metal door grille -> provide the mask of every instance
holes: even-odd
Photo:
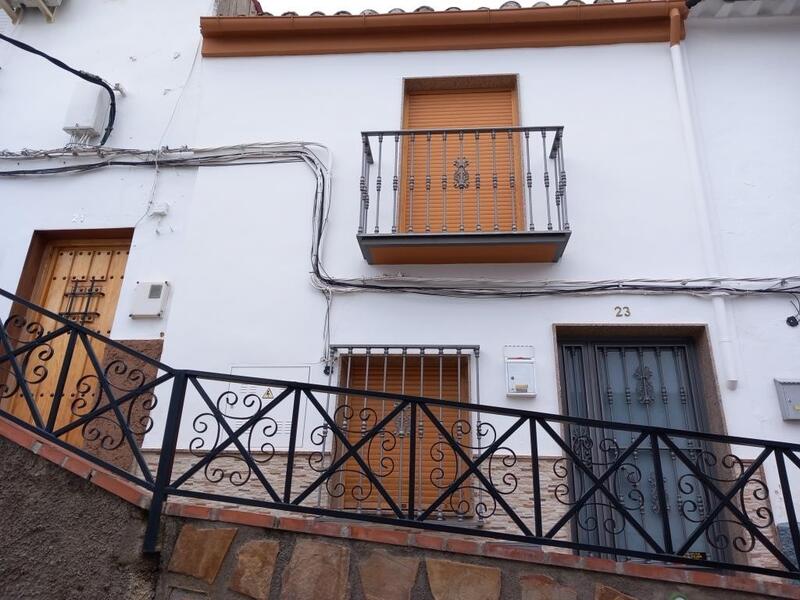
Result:
[[[412,394],[444,400],[469,403],[473,395],[471,374],[474,367],[476,373],[479,346],[336,346],[332,347],[339,370],[338,385],[342,387],[403,394]],[[407,494],[407,480],[412,467],[415,474],[416,505],[422,506],[436,497],[463,473],[464,464],[454,453],[443,451],[443,436],[432,424],[420,418],[412,428],[409,408],[398,414],[386,432],[387,436],[366,448],[363,459],[384,477],[383,484],[400,499]],[[354,444],[371,427],[397,406],[395,402],[349,394],[336,398],[336,420]],[[339,482],[342,496],[331,500],[349,510],[382,512],[386,507],[377,491],[368,485],[362,470],[346,465]],[[471,415],[439,406],[434,412],[439,421],[452,431],[458,441],[468,447],[472,438],[477,437],[480,445],[480,425],[472,423]],[[471,502],[467,488],[461,488],[453,499],[438,507],[437,518],[443,520],[455,513],[460,520],[466,516],[455,507]],[[412,436],[416,447],[416,465],[409,464]],[[332,457],[343,450],[339,448],[332,450]],[[408,504],[401,501],[401,508],[406,509]],[[472,436],[474,427],[478,435]]]
[[[587,341],[561,344],[567,407],[569,415],[638,425],[704,431],[706,420],[700,401],[699,379],[693,345],[689,342],[609,343]],[[665,509],[674,543],[679,546],[687,540],[697,522],[702,521],[713,508],[713,501],[702,488],[689,482],[690,472],[664,444],[657,447],[639,447],[617,471],[612,485],[615,496],[648,532],[660,529]],[[573,535],[580,542],[629,549],[642,549],[647,545],[639,534],[620,519],[618,510],[598,495],[583,507],[573,526]],[[611,464],[636,441],[632,433],[572,425],[569,429],[570,440],[585,462],[600,471]],[[718,557],[713,543],[714,537],[723,533],[717,526],[709,535],[694,542],[690,550],[700,556]],[[702,454],[707,451],[699,441],[687,438],[678,441],[677,446],[695,461],[702,464]],[[591,487],[591,481],[578,469],[571,473],[573,496],[578,497]],[[656,482],[659,475],[664,483],[664,496],[660,496]]]

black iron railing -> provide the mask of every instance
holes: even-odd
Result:
[[[547,127],[489,127],[458,129],[371,131],[362,133],[362,173],[360,183],[360,214],[358,231],[359,235],[447,233],[502,233],[570,230],[567,202],[567,185],[563,143],[563,126]]]
[[[13,303],[10,317],[0,329],[0,414],[152,492],[145,549],[155,551],[164,500],[177,497],[452,532],[562,548],[597,555],[800,578],[800,542],[794,500],[800,469],[800,445],[604,421],[383,392],[174,369],[69,320],[0,290],[0,295]],[[774,532],[776,512],[788,520],[791,542],[783,547]],[[148,434],[159,442],[155,451],[142,450],[143,435]],[[767,489],[765,472],[777,482],[774,490]]]

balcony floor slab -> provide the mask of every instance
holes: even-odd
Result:
[[[382,234],[359,234],[357,238],[363,255],[369,264],[454,264],[477,263],[533,263],[558,262],[569,239],[571,231],[538,231],[496,232],[462,232]]]

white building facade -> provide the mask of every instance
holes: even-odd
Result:
[[[402,356],[426,355],[422,365],[442,391],[443,368],[460,389],[441,398],[501,407],[800,444],[800,402],[782,382],[800,380],[800,331],[786,322],[800,310],[790,292],[798,286],[800,157],[800,2],[703,1],[688,12],[680,2],[656,2],[335,17],[254,16],[216,19],[208,1],[185,2],[66,0],[51,24],[31,9],[19,23],[0,22],[1,32],[117,85],[117,115],[106,148],[154,151],[146,154],[73,146],[75,153],[37,153],[71,141],[62,128],[76,89],[95,87],[8,43],[0,43],[0,172],[42,170],[111,161],[150,161],[147,166],[108,166],[81,173],[0,176],[0,287],[40,303],[30,285],[33,241],[45,247],[66,240],[131,239],[109,335],[113,340],[163,341],[159,361],[176,368],[429,396],[437,393],[404,373],[402,390],[385,381]],[[499,124],[493,146],[491,122],[449,121],[459,108],[415,116],[411,98],[454,92],[511,91],[513,122]],[[761,466],[772,509],[771,525],[792,545],[780,474],[771,460]],[[170,289],[162,314],[138,319],[137,285],[162,282]],[[198,394],[187,396],[177,447],[186,451],[201,434],[191,424],[206,408]],[[167,416],[167,392],[149,414],[154,422],[142,443],[150,451],[161,447]],[[513,232],[492,205],[509,175],[497,172],[498,161],[512,172]],[[297,449],[314,451],[311,434],[324,421],[310,409],[299,416]],[[177,158],[235,156],[228,164],[172,164]],[[530,462],[528,439],[517,433],[505,446]],[[241,395],[249,384],[217,382],[207,389],[215,399],[228,388]],[[408,123],[427,119],[442,119],[415,134],[413,159]],[[731,446],[746,466],[759,455],[756,447]],[[556,461],[563,454],[555,440],[544,440],[540,452]],[[481,169],[469,138],[482,128]],[[277,450],[288,448],[290,431],[278,424]],[[278,394],[281,386],[252,386],[260,398]],[[475,207],[476,173],[481,173],[483,209]],[[790,463],[787,475],[798,490],[800,470]],[[466,185],[454,160],[466,157]],[[502,431],[505,417],[483,417]],[[467,21],[481,14],[488,28]]]

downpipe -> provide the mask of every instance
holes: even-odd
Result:
[[[686,73],[685,59],[680,42],[683,34],[683,21],[679,9],[673,8],[670,12],[670,53],[676,92],[683,134],[686,145],[691,182],[697,203],[696,213],[701,232],[701,239],[706,270],[711,278],[720,276],[720,253],[716,231],[712,225],[714,221],[714,208],[709,197],[708,184],[702,168],[695,124],[691,107],[689,85]],[[723,293],[711,296],[716,328],[716,342],[721,351],[721,359],[726,386],[732,390],[737,388],[739,379],[739,359],[735,342],[737,338],[730,302]]]

